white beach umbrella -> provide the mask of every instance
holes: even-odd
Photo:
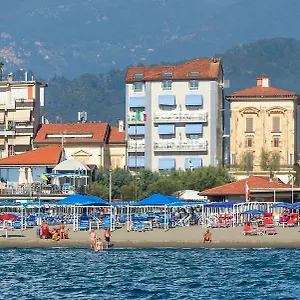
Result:
[[[33,182],[32,169],[30,168],[28,168],[27,173],[27,182],[28,184],[32,184]]]
[[[52,179],[52,184],[55,185],[59,186],[60,185],[60,181],[58,176],[54,177]]]
[[[19,175],[18,184],[21,185],[25,184],[26,182],[25,168],[21,167],[19,170]]]

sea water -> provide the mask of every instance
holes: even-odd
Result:
[[[293,249],[177,249],[168,248],[164,249],[110,249],[102,253],[98,253],[88,249],[54,248],[50,249],[0,249],[1,275],[0,286],[0,299],[170,299],[299,299],[300,273],[298,263],[300,256],[300,251]]]

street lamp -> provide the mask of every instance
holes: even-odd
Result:
[[[111,202],[112,198],[112,171],[110,168],[109,173],[109,202]]]

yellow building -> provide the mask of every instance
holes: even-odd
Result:
[[[269,171],[268,167],[263,167],[266,158],[271,162],[280,165],[280,169],[291,169],[296,162],[297,158],[297,141],[297,105],[299,102],[299,96],[294,92],[283,90],[270,86],[269,76],[257,77],[257,85],[253,87],[230,94],[226,98],[230,103],[230,143],[231,165],[239,165],[241,170],[243,163],[245,171]]]

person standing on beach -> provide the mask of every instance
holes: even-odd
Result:
[[[65,226],[64,221],[61,221],[60,228],[60,239],[64,239],[66,237],[64,236],[65,230]]]
[[[97,235],[94,229],[92,229],[90,233],[90,246],[91,250],[93,248],[95,248],[96,240],[97,239]]]
[[[111,236],[111,233],[109,228],[106,228],[104,232],[104,236],[106,247],[107,248],[109,248]]]
[[[98,238],[96,243],[95,246],[95,252],[102,252],[103,250],[103,244],[101,240],[101,238]]]

